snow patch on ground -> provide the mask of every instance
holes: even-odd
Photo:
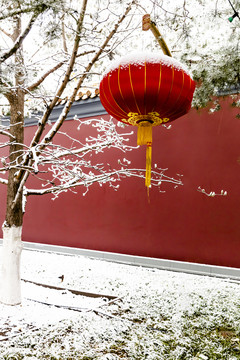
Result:
[[[79,256],[73,256],[43,252],[24,250],[22,256],[22,278],[44,284],[120,297],[112,302],[105,298],[91,298],[73,294],[68,291],[50,289],[23,281],[22,286],[23,300],[21,306],[11,307],[0,304],[0,359],[85,359],[98,359],[102,360],[131,359],[173,360],[178,359],[215,359],[238,360],[240,355],[240,284],[234,281],[120,264]],[[75,311],[62,307],[57,307],[52,304],[74,307]],[[64,275],[64,280],[59,279]]]

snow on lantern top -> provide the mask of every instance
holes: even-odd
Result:
[[[104,72],[103,77],[107,75],[107,73],[108,73],[116,69],[120,66],[123,68],[128,66],[129,64],[133,64],[137,66],[142,66],[146,63],[145,62],[154,64],[155,63],[160,63],[169,67],[174,66],[175,69],[180,71],[183,70],[189,75],[189,73],[185,66],[175,59],[166,55],[159,53],[149,52],[135,51],[120,58],[112,62],[106,71]]]

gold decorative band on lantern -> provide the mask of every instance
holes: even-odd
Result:
[[[149,126],[147,125],[155,126],[160,125],[169,121],[171,119],[167,118],[161,118],[159,113],[157,112],[151,112],[147,114],[141,114],[130,112],[128,114],[128,119],[122,119],[122,121],[131,125],[136,126]]]

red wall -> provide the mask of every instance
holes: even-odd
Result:
[[[150,189],[150,204],[148,200],[144,180],[134,179],[124,179],[117,193],[107,186],[101,188],[97,185],[92,186],[86,196],[82,197],[82,189],[77,195],[69,192],[63,194],[53,202],[50,196],[32,196],[28,202],[24,222],[23,240],[33,242],[62,245],[91,249],[210,264],[240,267],[240,166],[238,160],[240,156],[240,120],[235,117],[237,110],[230,107],[228,102],[224,100],[221,111],[210,115],[206,110],[199,113],[193,110],[187,115],[173,122],[170,131],[160,127],[154,128],[153,145],[153,162],[164,168],[168,168],[167,175],[174,177],[176,173],[181,173],[184,185],[174,189],[173,185],[165,184],[162,189],[164,193],[155,188]],[[132,160],[131,166],[145,167],[145,149],[142,148],[124,156]],[[228,192],[227,196],[208,197],[197,191],[199,186],[208,192],[213,191],[220,193],[222,189]],[[71,120],[65,123],[65,129],[74,134],[76,129]],[[34,127],[28,127],[27,138],[32,132]],[[115,159],[117,153],[111,152],[111,157]],[[132,141],[136,144],[136,132]]]

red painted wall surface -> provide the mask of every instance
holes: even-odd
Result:
[[[184,185],[174,189],[173,185],[167,184],[163,185],[164,194],[155,188],[150,189],[150,203],[149,203],[143,179],[124,179],[117,193],[107,186],[101,187],[94,185],[84,198],[80,189],[78,194],[64,193],[54,202],[49,195],[42,197],[37,196],[29,198],[24,221],[23,241],[61,245],[177,260],[236,267],[240,267],[240,163],[240,120],[236,118],[237,110],[231,107],[226,99],[222,104],[222,110],[211,115],[205,110],[199,113],[193,110],[187,115],[173,122],[170,131],[160,127],[154,128],[153,143],[153,164],[157,163],[161,168],[168,168],[167,175],[175,177],[176,173],[181,174]],[[124,156],[132,160],[131,166],[145,168],[145,149],[141,148]],[[223,190],[228,192],[227,196],[209,197],[197,191],[199,186],[208,192],[213,191],[219,193]],[[67,121],[64,126],[72,135],[77,131],[73,121]],[[33,132],[34,128],[28,127],[26,139]],[[115,162],[118,155],[113,151],[110,155]],[[1,206],[0,218],[3,219],[3,206]],[[1,193],[1,204],[4,204],[4,197]],[[136,143],[136,132],[133,137],[133,143]]]

